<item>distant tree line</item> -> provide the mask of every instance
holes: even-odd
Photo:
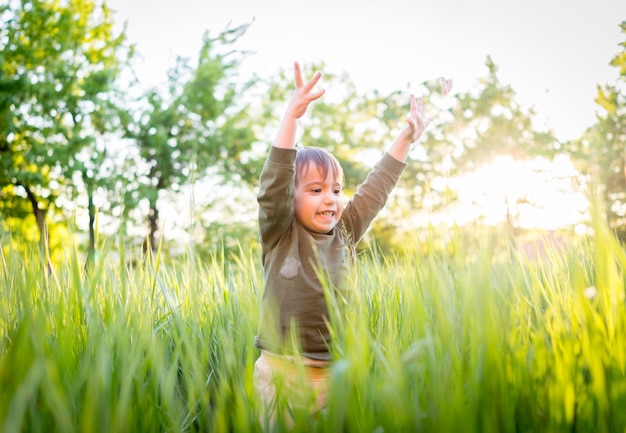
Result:
[[[39,240],[44,251],[57,248],[67,238],[73,215],[85,215],[87,228],[85,249],[91,261],[95,252],[99,217],[106,216],[118,222],[120,230],[143,224],[147,227],[144,248],[157,249],[163,198],[193,185],[214,185],[198,192],[206,201],[196,219],[206,248],[211,238],[242,237],[246,228],[228,221],[237,213],[236,207],[217,206],[215,186],[236,191],[255,191],[258,175],[282,109],[293,87],[291,70],[279,69],[273,78],[241,77],[241,65],[250,54],[237,48],[237,42],[252,23],[227,28],[218,33],[206,32],[196,59],[178,58],[163,85],[142,91],[132,73],[135,47],[128,42],[125,31],[114,32],[114,15],[105,2],[89,0],[16,0],[0,5],[0,228],[15,240]],[[595,124],[578,139],[560,143],[549,130],[537,130],[533,123],[536,112],[517,103],[515,90],[499,81],[497,66],[490,57],[485,62],[487,73],[470,92],[438,97],[441,85],[438,76],[420,83],[435,120],[422,142],[425,152],[413,152],[397,198],[417,212],[427,193],[432,207],[444,207],[454,200],[454,191],[438,187],[437,179],[465,174],[504,154],[520,159],[566,155],[575,162],[583,183],[593,185],[604,206],[605,220],[623,242],[626,238],[626,41],[621,41],[620,50],[610,62],[618,71],[615,83],[598,85],[596,102],[601,109]],[[303,129],[302,143],[323,146],[337,155],[344,164],[348,194],[367,172],[367,159],[384,150],[393,130],[404,120],[408,103],[405,88],[384,95],[374,89],[359,93],[347,74],[333,74],[320,65],[306,65],[308,70],[324,69],[326,85],[342,96],[338,101],[328,98],[315,103]],[[224,213],[224,218],[207,223],[201,215],[208,210]],[[626,36],[626,20],[619,25]]]

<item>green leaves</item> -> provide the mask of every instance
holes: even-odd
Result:
[[[81,176],[85,173],[80,155],[84,152],[98,152],[95,143],[97,136],[106,133],[111,122],[105,119],[113,116],[109,102],[113,99],[114,89],[113,84],[124,58],[124,38],[113,34],[110,15],[104,6],[90,0],[74,0],[67,2],[25,0],[14,2],[5,10],[6,24],[1,30],[2,60],[0,67],[2,94],[0,101],[0,151],[4,151],[3,161],[9,160],[0,175],[0,186],[5,194],[17,199],[21,196],[18,185],[28,191],[35,215],[38,207],[53,208],[60,190],[72,191],[74,174]]]
[[[626,240],[626,82],[626,40],[620,44],[622,51],[616,54],[610,64],[618,69],[619,74],[615,83],[598,86],[596,102],[600,108],[597,123],[587,130],[581,139],[565,143],[564,150],[571,155],[580,171],[589,178],[593,188],[600,194],[606,208],[606,219],[609,225],[617,234],[622,241]],[[621,23],[622,34],[626,37],[626,20]]]

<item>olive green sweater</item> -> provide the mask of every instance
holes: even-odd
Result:
[[[350,265],[351,253],[385,203],[406,165],[387,154],[376,164],[353,196],[346,204],[339,223],[331,232],[324,234],[310,232],[294,218],[294,203],[295,149],[283,149],[272,146],[260,177],[260,187],[258,195],[259,211],[259,225],[265,283],[261,306],[261,317],[255,347],[280,354],[291,353],[289,348],[293,347],[291,329],[296,331],[295,336],[303,355],[315,359],[330,360],[330,336],[326,321],[330,320],[323,285],[318,276],[322,272],[328,286],[340,292],[345,291],[346,268]]]

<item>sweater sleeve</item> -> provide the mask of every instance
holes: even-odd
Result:
[[[386,152],[372,169],[365,180],[357,189],[354,195],[347,204],[342,219],[346,230],[355,245],[359,242],[367,230],[373,220],[382,209],[406,166],[406,163],[396,160]]]
[[[260,176],[260,185],[257,200],[259,207],[259,213],[258,217],[261,242],[264,250],[270,249],[275,246],[281,236],[289,227],[294,215],[294,182],[296,149],[283,149],[271,146],[269,153]]]

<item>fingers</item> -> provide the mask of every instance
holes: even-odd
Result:
[[[317,72],[311,80],[305,84],[299,89],[297,91],[301,92],[302,97],[306,99],[309,102],[315,101],[321,97],[325,92],[324,88],[313,93],[312,90],[321,78],[321,72]]]
[[[294,75],[295,79],[296,89],[302,89],[308,93],[319,81],[322,75],[320,71],[316,72],[311,80],[305,84],[303,82],[301,70],[300,66],[298,62],[294,62]]]
[[[303,85],[301,71],[300,66],[298,62],[294,62],[294,73],[296,88],[297,89],[301,88]]]
[[[421,97],[416,99],[413,93],[410,96],[410,112],[409,117],[425,127],[429,122],[426,116],[426,109],[423,103],[423,98]]]
[[[452,79],[447,79],[444,77],[440,77],[440,82],[442,87],[441,92],[444,96],[448,94],[452,88],[453,84],[453,83]]]
[[[316,72],[312,79],[302,86],[300,88],[303,93],[307,95],[310,100],[315,100],[322,96],[325,90],[320,90],[314,93],[311,93],[312,89],[316,86],[322,76],[321,72]]]
[[[411,139],[413,141],[417,140],[429,124],[431,120],[426,117],[426,110],[422,98],[415,98],[414,94],[410,94],[410,112],[406,119],[408,125],[410,129]]]
[[[314,93],[309,96],[312,102],[313,101],[319,99],[325,92],[325,90],[323,89],[320,90]]]
[[[412,93],[410,96],[410,100],[411,114],[418,116],[426,117],[425,116],[426,109],[423,103],[423,99],[424,98],[420,97],[416,99],[414,95]]]
[[[413,131],[416,131],[418,128],[418,124],[417,119],[411,116],[407,116],[406,120],[409,125]]]
[[[319,71],[315,73],[311,80],[305,83],[303,82],[301,69],[298,62],[294,62],[294,73],[296,88],[296,96],[306,103],[307,104],[318,99],[325,93],[324,89],[312,92],[313,88],[317,85],[323,74]]]

